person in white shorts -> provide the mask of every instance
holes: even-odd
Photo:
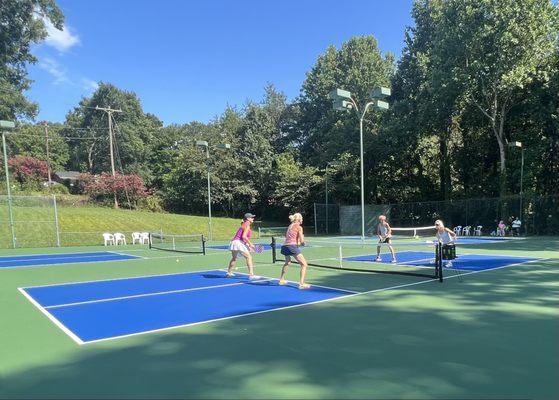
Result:
[[[444,226],[443,220],[435,220],[436,238],[443,246],[453,244],[457,240],[457,236],[455,232]],[[446,267],[452,267],[452,262],[447,260]]]
[[[391,239],[392,235],[391,228],[384,215],[378,216],[379,222],[377,226],[377,235],[379,239],[379,244],[377,247],[377,253],[376,262],[380,262],[381,260],[380,254],[381,248],[380,244],[387,244],[392,256],[392,263],[396,263],[395,251],[391,244]]]
[[[239,255],[243,256],[246,260],[247,265],[249,272],[249,279],[260,279],[261,277],[254,274],[254,269],[252,257],[250,253],[255,251],[255,246],[252,244],[251,239],[252,233],[251,226],[256,216],[250,213],[245,213],[241,226],[237,231],[230,244],[230,249],[232,256],[228,266],[227,277],[231,277],[234,276],[233,269],[234,269]]]

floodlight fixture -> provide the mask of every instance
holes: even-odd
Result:
[[[4,130],[10,130],[15,128],[15,122],[11,121],[4,120],[0,120],[0,128]]]
[[[388,110],[389,108],[389,103],[381,100],[374,100],[373,103],[374,110],[375,109],[379,111]]]
[[[195,146],[202,147],[208,147],[208,143],[207,141],[197,140],[196,140],[195,144],[197,145]]]
[[[348,91],[341,89],[337,88],[337,89],[332,90],[329,95],[329,98],[332,100],[347,99],[351,99],[351,93]]]
[[[333,101],[333,108],[338,111],[342,111],[349,110],[353,108],[353,104],[349,101],[339,99]]]
[[[383,99],[390,96],[391,94],[391,90],[390,88],[382,87],[376,87],[371,91],[370,96],[373,99]]]
[[[521,142],[515,141],[513,142],[509,142],[508,145],[510,147],[514,147],[521,148],[523,147]]]

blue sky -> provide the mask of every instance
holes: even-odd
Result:
[[[241,106],[249,99],[258,101],[262,98],[264,85],[270,82],[292,99],[298,95],[306,74],[329,45],[339,46],[353,36],[374,35],[378,40],[381,51],[394,53],[398,57],[402,51],[405,27],[413,24],[410,16],[412,0],[356,0],[352,1],[310,0],[257,1],[253,0],[192,2],[185,0],[161,0],[157,2],[141,0],[97,0],[93,1],[57,0],[66,17],[65,30],[61,32],[51,29],[48,40],[32,49],[39,62],[29,67],[30,78],[35,81],[27,96],[40,104],[39,120],[64,121],[66,113],[95,90],[97,82],[106,82],[137,93],[145,111],[157,115],[166,124],[196,121],[207,122],[224,111],[227,104]]]

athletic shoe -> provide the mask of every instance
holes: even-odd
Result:
[[[228,277],[232,277],[236,275],[233,273],[227,273],[226,276],[226,277],[230,278]]]
[[[396,259],[392,259],[391,262],[392,263],[394,264],[398,262],[397,261]]]
[[[250,277],[249,275],[249,280],[258,280],[262,278],[261,276],[255,275],[251,275]]]
[[[311,287],[310,284],[303,283],[305,284],[299,284],[299,287],[297,288],[302,289],[309,289]]]
[[[380,257],[378,257],[374,260],[377,262],[381,262],[382,261]]]
[[[452,261],[451,263],[450,261],[446,263],[445,266],[446,267],[448,268],[452,268],[453,266]]]
[[[281,285],[286,285],[287,283],[287,281],[283,279],[281,280],[279,280],[278,284]]]

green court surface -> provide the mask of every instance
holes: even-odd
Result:
[[[538,399],[559,398],[559,238],[548,237],[509,241],[504,243],[473,244],[460,249],[463,253],[533,257],[541,260],[496,269],[462,273],[461,279],[449,271],[443,283],[417,277],[345,272],[311,268],[308,273],[308,283],[359,292],[355,295],[307,305],[78,346],[17,290],[22,287],[226,268],[229,252],[210,248],[207,255],[189,255],[148,249],[144,246],[121,246],[118,252],[143,257],[131,260],[7,268],[0,268],[0,312],[2,316],[0,370],[0,398],[333,398]],[[108,248],[87,246],[79,248],[3,250],[1,256],[104,251]],[[255,255],[258,275],[277,277],[282,264],[271,265],[270,251]],[[319,258],[323,252],[320,247],[309,247],[303,250],[307,258]],[[298,280],[299,267],[291,266],[288,279]],[[241,259],[238,272],[247,272]],[[364,250],[355,248],[355,254],[362,254]]]

